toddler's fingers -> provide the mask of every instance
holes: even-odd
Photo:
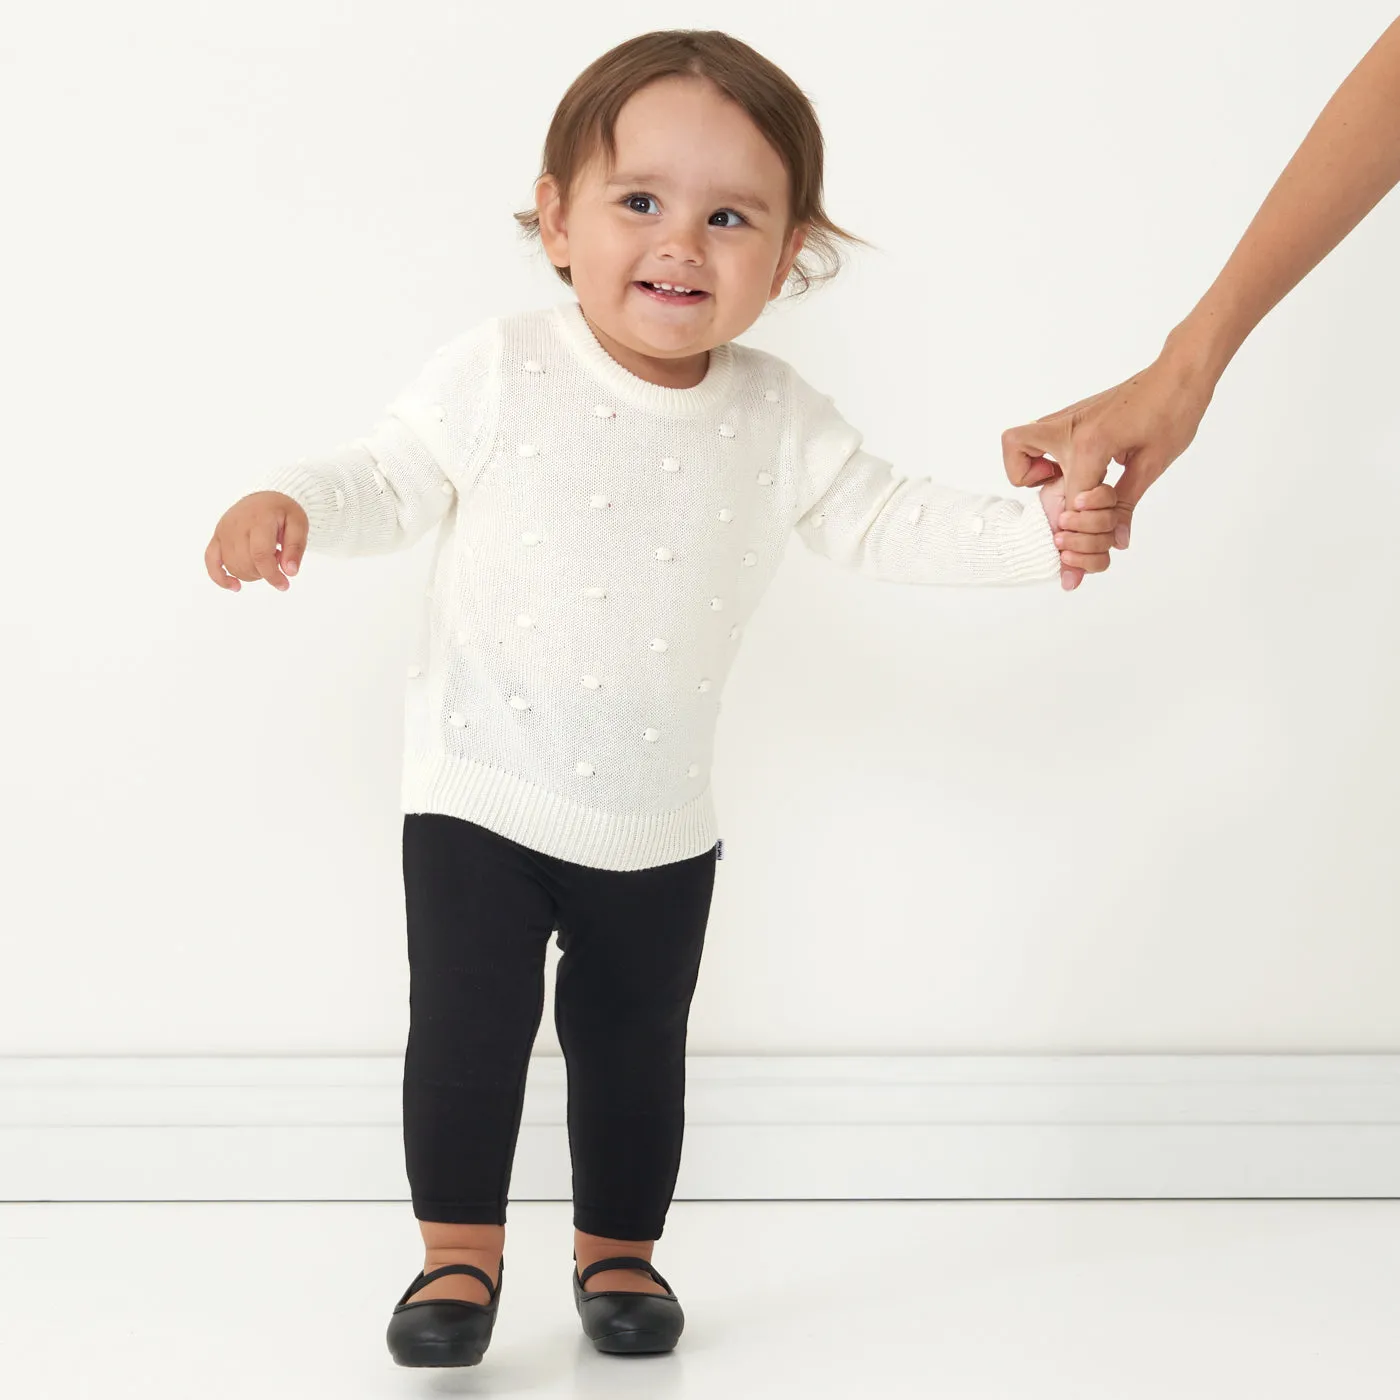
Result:
[[[1090,554],[1102,553],[1106,550],[1110,536],[1103,533],[1096,534],[1059,530],[1053,536],[1055,545],[1062,550],[1067,550]]]
[[[1113,509],[1116,505],[1117,497],[1115,489],[1107,483],[1103,483],[1085,492],[1079,493],[1072,502],[1067,500],[1066,504],[1077,510]]]
[[[220,543],[216,534],[207,546],[204,558],[207,572],[213,581],[221,587],[233,591],[238,591],[241,587],[240,582],[224,571]]]
[[[307,542],[307,520],[303,513],[289,511],[283,527],[281,559],[281,566],[284,573],[290,577],[298,573]]]
[[[273,515],[261,515],[249,530],[249,552],[252,565],[260,576],[280,591],[285,591],[289,586],[278,565],[276,550],[278,519]]]
[[[1062,513],[1058,527],[1064,530],[1095,534],[1112,532],[1118,524],[1118,511],[1110,509],[1078,511],[1067,510]]]
[[[1061,566],[1080,569],[1085,573],[1099,573],[1108,569],[1112,558],[1107,551],[1099,553],[1074,551],[1076,550],[1061,550]]]

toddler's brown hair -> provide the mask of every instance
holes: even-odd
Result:
[[[558,182],[565,211],[576,174],[602,146],[610,164],[616,161],[615,122],[626,100],[648,83],[674,74],[706,79],[743,108],[781,157],[789,173],[789,216],[784,242],[801,223],[809,226],[806,240],[788,275],[799,282],[799,297],[815,283],[827,281],[841,269],[841,242],[875,246],[831,221],[822,204],[824,141],[814,110],[807,96],[784,71],[737,38],[718,30],[674,29],[649,32],[622,42],[595,60],[577,76],[558,104],[546,135],[540,174],[552,174]],[[513,214],[526,238],[539,238],[539,211],[533,208]],[[573,286],[569,267],[553,268],[565,285]],[[813,253],[823,270],[817,271],[805,258]]]

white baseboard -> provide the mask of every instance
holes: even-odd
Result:
[[[677,1199],[1400,1197],[1400,1055],[694,1057],[688,1062],[687,1129]],[[0,1200],[408,1200],[401,1145],[401,1056],[358,1057],[0,1057]],[[511,1199],[568,1200],[570,1191],[563,1060],[538,1056],[532,1063],[511,1186]]]

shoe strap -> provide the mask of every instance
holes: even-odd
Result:
[[[497,1281],[493,1281],[485,1271],[474,1265],[457,1263],[441,1266],[425,1274],[420,1271],[419,1275],[410,1285],[400,1300],[400,1305],[407,1300],[416,1292],[438,1278],[454,1273],[464,1273],[477,1279],[485,1285],[488,1291],[488,1297],[493,1303],[503,1275],[503,1259],[498,1269]]]
[[[649,1261],[640,1257],[626,1256],[617,1256],[598,1260],[578,1272],[579,1284],[584,1286],[590,1277],[599,1272],[612,1269],[638,1269],[647,1273],[669,1293],[673,1292],[670,1286]]]

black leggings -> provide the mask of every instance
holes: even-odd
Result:
[[[403,1124],[406,1164],[416,1219],[440,1222],[503,1224],[530,1054],[543,1012],[545,950],[556,929],[561,954],[556,970],[555,1022],[566,1063],[574,1226],[587,1233],[627,1240],[659,1239],[677,1178],[683,1133],[686,1031],[715,879],[716,851],[642,870],[608,871],[542,854],[472,822],[437,813],[409,813],[404,818],[403,855],[411,1011],[403,1080]]]

